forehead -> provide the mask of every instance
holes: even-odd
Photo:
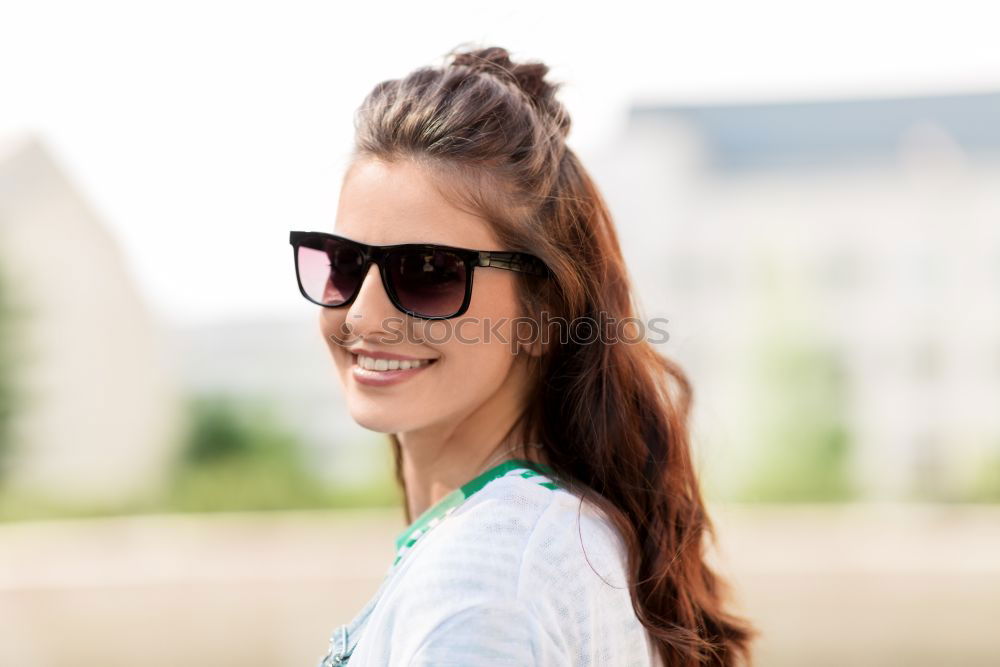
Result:
[[[378,245],[402,243],[432,243],[485,250],[496,248],[495,237],[484,219],[457,208],[439,193],[427,168],[411,160],[402,160],[390,163],[372,159],[362,159],[354,164],[346,175],[340,194],[334,232],[361,242]]]

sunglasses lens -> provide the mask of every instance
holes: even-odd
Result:
[[[393,288],[400,303],[406,308],[420,315],[431,317],[446,317],[455,314],[464,302],[467,280],[466,265],[462,258],[449,251],[411,250],[392,253],[388,260],[388,272]]]
[[[329,306],[342,305],[352,297],[364,278],[364,258],[357,248],[347,243],[331,239],[311,238],[303,241],[297,249],[299,280],[306,295],[313,301]]]

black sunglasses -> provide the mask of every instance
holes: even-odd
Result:
[[[412,316],[424,319],[447,319],[460,316],[467,310],[471,299],[473,270],[478,266],[499,268],[540,276],[548,275],[548,269],[540,259],[528,253],[509,251],[484,251],[433,244],[368,245],[333,234],[322,232],[291,231],[289,240],[293,248],[297,280],[300,291],[307,300],[321,306],[334,308],[350,305],[356,297],[372,262],[378,265],[383,285],[389,299],[397,309]]]

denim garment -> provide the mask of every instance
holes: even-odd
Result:
[[[331,635],[328,653],[320,661],[317,667],[345,667],[359,640],[363,629],[378,600],[385,589],[390,577],[387,575],[373,597],[369,600],[358,614],[348,623],[338,626]]]

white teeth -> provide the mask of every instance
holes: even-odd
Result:
[[[425,366],[431,362],[428,360],[397,360],[377,359],[361,355],[357,355],[357,365],[368,370],[380,371],[403,370]]]

